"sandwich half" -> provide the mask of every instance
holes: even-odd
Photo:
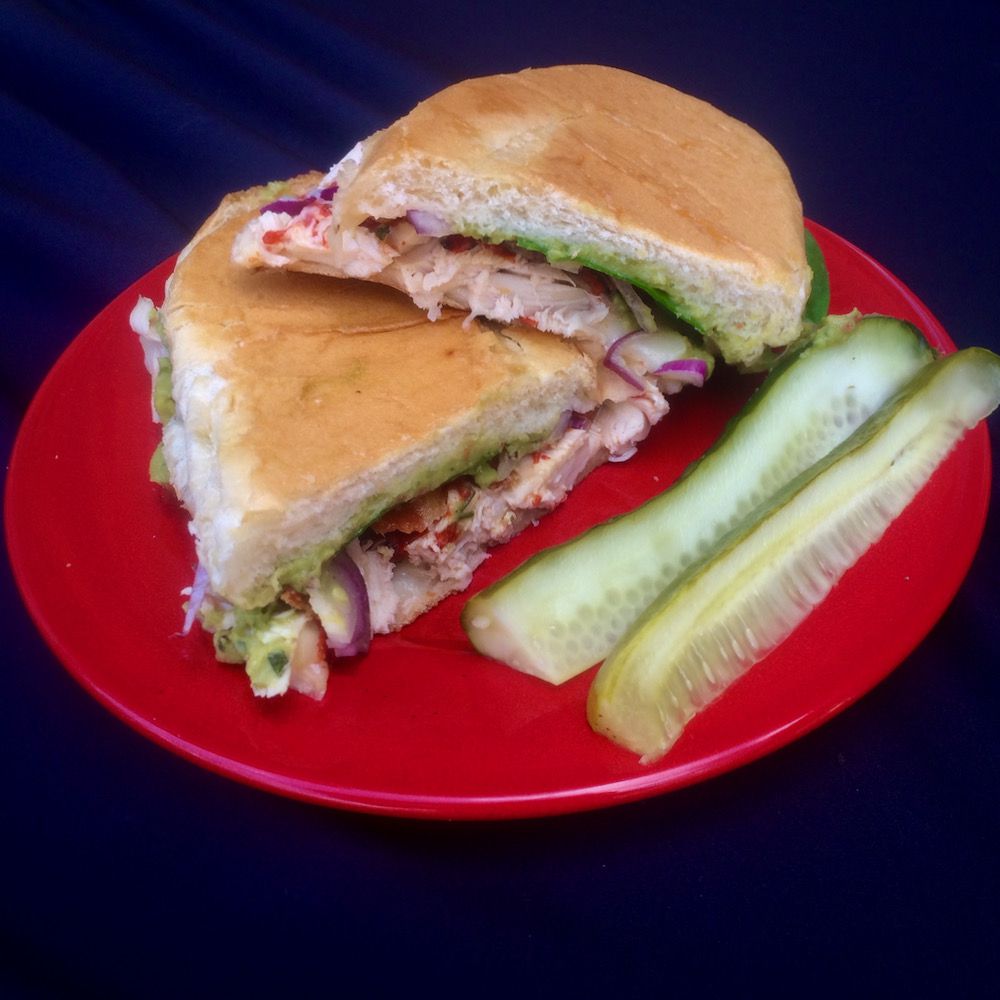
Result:
[[[608,349],[622,333],[622,300],[631,311],[623,320],[633,328],[651,330],[662,308],[728,362],[751,365],[768,349],[786,346],[799,335],[812,277],[805,255],[802,207],[788,170],[777,151],[756,131],[701,100],[626,71],[595,65],[570,65],[467,80],[431,96],[403,118],[355,146],[303,199],[280,198],[239,233],[233,246],[233,259],[246,268],[279,268],[369,279],[401,289],[434,319],[448,306],[502,322],[519,322],[580,340],[593,356]]]
[[[491,547],[504,542],[561,502],[580,479],[603,461],[626,459],[668,408],[666,394],[684,381],[684,372],[630,382],[568,340],[527,327],[506,327],[444,308],[434,323],[404,295],[373,283],[276,270],[255,275],[231,262],[234,237],[276,197],[303,198],[323,182],[317,174],[228,196],[181,254],[159,307],[142,298],[131,314],[153,382],[153,415],[162,425],[162,441],[151,463],[152,477],[171,486],[189,512],[199,566],[187,604],[186,631],[198,620],[211,632],[219,659],[245,663],[255,694],[270,696],[294,689],[320,698],[325,693],[328,656],[363,653],[373,634],[397,630],[448,594],[464,588]],[[687,349],[684,338],[663,330],[677,354]]]

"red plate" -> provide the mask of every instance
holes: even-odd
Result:
[[[162,745],[204,766],[270,791],[350,809],[415,816],[496,818],[569,812],[645,797],[717,775],[780,747],[822,723],[873,687],[911,651],[941,615],[965,576],[981,535],[989,499],[990,453],[985,426],[964,440],[912,505],[795,634],[692,723],[671,753],[651,768],[592,732],[585,721],[585,701],[592,671],[557,689],[482,658],[469,649],[457,620],[467,594],[451,598],[398,635],[377,638],[367,658],[334,668],[324,703],[293,695],[271,701],[255,700],[241,668],[217,664],[207,635],[177,636],[182,619],[180,590],[191,581],[194,559],[184,514],[147,481],[147,464],[156,436],[149,416],[149,385],[127,316],[140,292],[159,302],[172,262],[167,261],[117,298],[73,342],[43,384],[23,423],[11,460],[5,524],[14,571],[31,614],[56,654],[82,685],[121,718]],[[576,490],[567,504],[492,557],[476,576],[476,589],[492,581],[533,552],[637,504],[662,489],[708,446],[748,394],[746,381],[721,373],[702,392],[687,391],[631,462],[601,468]],[[955,347],[938,322],[906,287],[858,249],[820,226],[811,226],[826,254],[834,290],[832,311],[882,312],[914,321],[941,350]]]

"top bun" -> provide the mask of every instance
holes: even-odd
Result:
[[[435,94],[394,124],[366,140],[342,162],[336,204],[341,229],[370,219],[394,219],[413,209],[434,213],[454,224],[456,231],[494,241],[515,240],[545,251],[551,259],[577,259],[646,287],[716,343],[730,362],[752,361],[765,348],[786,345],[798,335],[811,280],[804,249],[802,208],[790,174],[776,150],[754,130],[703,101],[637,75],[604,66],[569,65],[467,80]]]

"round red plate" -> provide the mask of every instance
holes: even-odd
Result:
[[[454,596],[396,636],[377,638],[367,658],[334,667],[324,702],[293,695],[271,701],[255,700],[241,668],[216,663],[209,638],[199,631],[180,638],[182,589],[193,577],[194,556],[184,513],[147,480],[147,462],[157,436],[150,419],[148,379],[127,316],[140,292],[158,301],[173,262],[167,261],[117,298],[73,342],[42,385],[24,421],[11,459],[5,521],[11,561],[29,611],[57,656],[84,687],[121,718],[162,745],[210,769],[275,792],[350,809],[415,816],[492,818],[552,814],[602,806],[656,794],[724,772],[788,743],[860,697],[899,664],[941,615],[963,579],[981,537],[989,496],[991,452],[983,425],[963,441],[912,505],[795,634],[693,722],[669,755],[650,768],[590,731],[584,706],[592,671],[557,689],[482,658],[469,649],[457,620],[466,595]],[[658,492],[710,444],[747,395],[748,383],[724,372],[700,392],[687,390],[631,462],[601,468],[579,487],[563,507],[494,555],[476,576],[477,590],[528,556]],[[906,287],[860,250],[819,226],[810,225],[827,256],[833,287],[832,311],[882,312],[911,320],[943,351],[955,347],[937,321]],[[930,527],[949,523],[948,534]]]

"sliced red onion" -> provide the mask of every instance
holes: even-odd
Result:
[[[634,287],[629,283],[621,279],[612,277],[612,281],[631,311],[641,330],[648,333],[656,332],[657,325],[651,309],[643,300]]]
[[[640,378],[621,361],[620,356],[622,344],[637,335],[641,335],[644,331],[637,329],[626,334],[615,340],[609,348],[603,360],[603,365],[622,378],[626,383],[639,390],[644,390],[646,386]]]
[[[436,237],[440,237],[450,234],[452,229],[445,220],[433,213],[421,210],[410,210],[405,215],[418,234]]]
[[[659,376],[666,376],[676,381],[694,385],[699,387],[703,385],[708,373],[708,366],[706,360],[694,358],[696,359],[680,359],[669,361],[658,367],[653,374]]]
[[[560,415],[558,422],[548,438],[553,441],[562,437],[568,429],[576,430],[587,429],[591,424],[593,415],[573,410],[565,410]]]
[[[188,601],[184,622],[181,632],[182,637],[189,634],[207,594],[209,580],[207,572],[199,562],[196,570]]]
[[[285,213],[293,216],[319,201],[331,201],[339,189],[338,183],[334,182],[329,185],[320,189],[316,189],[301,198],[279,199],[268,204],[260,209],[260,214],[267,212]]]
[[[573,410],[566,410],[561,413],[559,418],[548,438],[549,441],[556,441],[562,437],[571,424],[573,414]]]
[[[280,199],[272,202],[260,209],[260,215],[267,212],[284,213],[294,216],[307,207],[316,201],[313,197],[309,196],[301,199]]]
[[[312,605],[319,616],[326,633],[327,645],[337,657],[358,655],[369,649],[372,633],[369,599],[364,577],[357,565],[343,549],[325,564],[321,574],[319,587],[330,605],[329,609],[318,606],[321,602],[314,600]],[[337,621],[344,623],[339,628]]]

